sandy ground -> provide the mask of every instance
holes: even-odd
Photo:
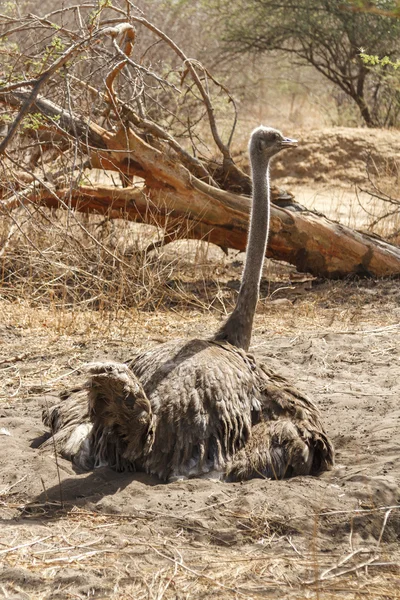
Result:
[[[87,474],[75,473],[70,463],[36,447],[44,433],[40,412],[57,400],[59,392],[84,380],[83,367],[86,362],[107,357],[123,361],[139,350],[176,337],[205,337],[217,328],[238,289],[243,256],[231,252],[226,260],[214,246],[204,253],[191,241],[168,245],[165,254],[187,253],[186,271],[173,276],[184,297],[198,296],[198,302],[169,304],[169,309],[152,312],[116,309],[113,313],[86,310],[85,304],[69,310],[52,303],[35,307],[23,286],[0,297],[0,597],[14,600],[81,599],[187,600],[218,598],[339,599],[400,600],[400,290],[398,281],[321,282],[294,272],[293,268],[266,260],[251,351],[308,393],[320,407],[326,427],[336,446],[336,468],[318,478],[302,477],[279,482],[259,479],[236,485],[198,479],[166,485],[143,474],[119,474],[103,468]],[[393,176],[400,149],[399,133],[344,129],[315,132],[294,132],[302,142],[289,161],[275,162],[273,174],[278,184],[295,191],[297,201],[358,228],[369,224],[355,194],[355,186],[364,186],[366,160]]]
[[[261,300],[255,326],[252,350],[315,399],[336,449],[336,469],[318,478],[301,477],[286,481],[254,480],[237,485],[205,480],[192,480],[165,485],[143,474],[117,474],[105,468],[86,474],[76,474],[70,463],[34,447],[42,434],[41,413],[62,389],[82,380],[81,367],[86,361],[107,356],[126,360],[134,351],[178,335],[204,336],[215,328],[220,316],[195,312],[120,315],[106,324],[93,314],[70,314],[0,301],[1,372],[0,421],[0,598],[20,599],[111,598],[115,599],[280,598],[400,598],[400,407],[400,290],[397,282],[366,282],[350,283],[300,282],[278,287]]]

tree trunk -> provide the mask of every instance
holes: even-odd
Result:
[[[364,65],[360,65],[360,69],[358,74],[357,83],[357,88],[353,96],[353,98],[360,110],[361,115],[364,121],[368,127],[376,127],[380,126],[372,116],[364,95],[365,79],[368,73],[368,71]]]
[[[246,246],[248,221],[250,212],[250,199],[213,188],[202,182],[192,180],[178,188],[167,185],[149,188],[118,188],[103,186],[82,186],[72,192],[69,188],[57,190],[56,195],[45,189],[31,194],[31,201],[53,208],[65,207],[67,201],[76,211],[107,215],[111,218],[121,218],[163,227],[170,239],[188,238],[205,240],[221,246],[244,251]],[[296,266],[298,270],[329,278],[340,278],[352,275],[383,277],[400,275],[400,249],[390,245],[379,238],[358,232],[310,212],[294,212],[272,205],[271,228],[267,256],[288,262]]]

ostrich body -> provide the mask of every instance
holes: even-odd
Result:
[[[173,340],[141,354],[127,364],[99,363],[92,366],[90,379],[83,390],[73,392],[68,398],[44,415],[44,421],[53,431],[57,445],[63,455],[85,470],[104,465],[108,465],[118,470],[144,470],[165,480],[203,476],[234,480],[248,479],[257,476],[280,478],[287,476],[313,474],[329,468],[333,463],[333,448],[323,429],[317,409],[312,402],[248,353],[269,229],[270,202],[269,195],[269,164],[272,157],[284,148],[296,145],[295,140],[285,139],[279,131],[259,126],[251,135],[249,147],[252,172],[253,196],[245,265],[235,308],[223,326],[208,340]]]

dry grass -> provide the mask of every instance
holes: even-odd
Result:
[[[217,252],[217,260],[200,263],[199,272],[200,282],[189,278],[198,272],[190,262],[180,264],[179,294],[173,303],[168,289],[162,291],[167,301],[155,311],[152,304],[147,308],[117,304],[111,307],[90,308],[86,302],[76,300],[72,306],[51,296],[43,296],[39,304],[37,296],[29,297],[25,289],[31,289],[32,281],[24,288],[20,279],[9,294],[9,287],[0,288],[0,319],[3,342],[0,354],[0,366],[3,376],[0,382],[0,398],[27,397],[33,390],[54,392],[65,387],[85,363],[100,355],[104,348],[116,348],[122,344],[136,350],[177,337],[206,337],[217,328],[234,301],[242,266],[240,261],[233,266],[220,261],[220,256]],[[400,294],[394,282],[323,282],[317,283],[311,278],[297,279],[289,268],[268,260],[263,274],[268,280],[262,282],[261,297],[254,325],[254,336],[269,337],[286,335],[323,334],[338,332],[367,331],[396,328],[399,318],[397,308]],[[203,274],[206,268],[211,272],[219,272],[219,286],[200,295],[211,280]],[[213,292],[220,298],[214,309],[209,297]],[[196,289],[195,301],[185,304],[185,299],[192,293]],[[196,265],[200,256],[194,251],[191,258]],[[68,370],[64,366],[60,356],[68,357]],[[41,356],[48,360],[44,366],[39,365]],[[189,244],[196,248],[198,242]],[[257,342],[252,347],[257,350]]]
[[[283,523],[273,529],[268,523],[266,510],[258,515],[236,515],[239,525],[246,519],[246,534],[236,543],[211,537],[209,528],[202,527],[194,516],[166,515],[164,511],[139,510],[129,514],[106,514],[93,510],[75,508],[49,513],[47,508],[36,507],[30,519],[42,524],[31,534],[28,523],[15,529],[8,526],[4,532],[0,554],[3,565],[0,587],[4,598],[20,592],[23,598],[108,598],[112,599],[211,598],[321,598],[345,598],[394,599],[400,597],[398,586],[398,557],[389,556],[378,545],[327,554],[318,549],[317,537],[315,547],[297,549]],[[53,517],[51,523],[38,519],[40,513]],[[171,526],[173,533],[165,535],[165,525]],[[193,543],[193,534],[206,541]],[[151,530],[151,536],[142,534],[146,528]]]
[[[193,512],[184,507],[171,515],[165,507],[111,514],[98,507],[60,506],[53,502],[27,506],[16,491],[21,477],[14,483],[0,488],[0,511],[4,519],[0,545],[0,597],[34,600],[74,598],[90,598],[118,600],[227,598],[338,599],[368,598],[374,600],[400,599],[397,589],[399,558],[388,554],[385,546],[338,547],[336,552],[324,552],[319,530],[322,515],[317,519],[312,539],[300,545],[294,538],[302,532],[263,504],[254,509],[233,507],[231,497],[210,498],[207,506]],[[117,266],[119,277],[114,277],[109,255],[79,246],[74,255],[64,251],[61,242],[38,226],[25,229],[26,235],[13,237],[3,257],[3,284],[1,289],[0,318],[3,341],[0,359],[2,408],[28,399],[38,393],[56,393],[74,382],[86,362],[106,349],[131,346],[135,350],[178,336],[208,335],[217,325],[234,300],[242,266],[241,257],[225,256],[201,243],[180,242],[164,249],[144,267],[141,249],[153,239],[147,234],[135,242],[141,261]],[[291,268],[267,260],[262,285],[262,296],[255,324],[255,337],[292,336],[355,331],[398,331],[398,294],[393,283],[356,282],[316,283],[311,277],[298,278]],[[213,528],[201,519],[205,510],[217,510],[225,525]],[[141,270],[147,274],[139,291],[128,279]],[[110,244],[109,224],[103,224],[107,234],[100,239],[127,261],[120,248]],[[71,262],[76,260],[84,274],[71,271]],[[351,523],[354,515],[340,515],[341,523]],[[91,222],[84,225],[95,232],[97,223]],[[217,305],[209,301],[211,295],[219,296]],[[50,248],[52,269],[46,270]],[[121,290],[120,277],[124,277],[124,294]],[[37,249],[28,246],[33,237]],[[173,274],[175,288],[168,283]],[[142,231],[137,226],[129,235]]]
[[[36,210],[26,207],[2,219],[0,235],[3,251],[0,257],[0,289],[3,296],[11,300],[28,298],[37,305],[51,305],[55,308],[83,310],[87,308],[110,312],[133,307],[139,310],[157,310],[160,306],[179,305],[203,307],[196,294],[185,290],[179,285],[183,268],[188,262],[187,250],[182,244],[178,252],[166,254],[162,249],[146,250],[151,244],[160,240],[161,232],[154,227],[136,225],[122,220],[112,221],[94,216],[88,217],[60,211]],[[201,273],[203,264],[199,251],[196,264],[198,282],[207,277],[207,272]]]
[[[119,306],[109,311],[58,305],[54,302],[40,305],[28,298],[15,301],[6,297],[0,300],[0,321],[2,325],[3,342],[0,354],[0,367],[3,373],[0,385],[0,398],[25,397],[32,389],[54,391],[67,385],[70,378],[105,347],[111,348],[123,344],[136,350],[177,337],[207,337],[219,324],[223,315],[221,310],[204,310],[205,302],[198,299],[201,308],[185,308],[181,305],[157,311],[146,311]],[[254,325],[254,336],[270,336],[316,334],[397,328],[399,316],[395,309],[399,301],[396,285],[390,282],[377,285],[372,282],[346,283],[336,282],[317,284],[311,289],[311,282],[282,281],[282,274],[278,264],[269,262],[267,268],[269,278],[279,280],[262,288],[262,296]],[[44,356],[51,360],[42,367],[34,360]],[[222,292],[226,297],[227,307],[232,298],[232,288]],[[69,368],[67,372],[59,356],[67,356]],[[257,342],[252,347],[257,350]]]
[[[322,519],[340,519],[342,524],[352,522],[353,514],[320,517],[316,522],[314,540],[299,544],[301,531],[268,508],[267,503],[251,510],[232,506],[230,496],[212,497],[205,508],[194,512],[185,507],[171,514],[163,504],[157,509],[131,510],[127,513],[109,514],[105,508],[72,506],[63,508],[53,504],[26,507],[12,485],[0,488],[0,511],[4,520],[0,543],[0,597],[33,600],[76,598],[90,598],[118,600],[235,598],[326,599],[349,599],[393,600],[400,597],[398,590],[399,557],[369,543],[347,549],[340,544],[335,552],[324,553],[318,530]],[[54,393],[74,382],[83,364],[106,346],[110,349],[132,345],[134,349],[174,337],[206,334],[215,327],[220,318],[219,313],[180,309],[160,313],[123,309],[105,319],[105,312],[36,306],[24,300],[19,303],[3,300],[0,304],[1,323],[7,339],[1,352],[0,368],[2,372],[0,395],[4,407],[11,404],[16,396],[22,401],[37,393]],[[272,338],[287,335],[317,334],[362,329],[374,333],[386,328],[398,331],[398,314],[382,308],[392,287],[383,284],[375,300],[377,305],[366,307],[370,292],[375,286],[336,283],[304,292],[293,286],[299,297],[293,304],[274,303],[285,290],[263,300],[256,322],[256,335]],[[214,527],[202,520],[203,510],[217,510],[225,525]],[[19,339],[9,337],[17,332],[21,333]],[[21,511],[24,518],[13,521]]]

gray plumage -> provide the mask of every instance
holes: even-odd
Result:
[[[181,478],[211,476],[232,481],[260,477],[280,478],[297,475],[315,474],[333,465],[333,448],[323,428],[318,411],[311,401],[247,352],[249,345],[269,227],[269,163],[272,156],[284,148],[296,144],[275,130],[261,126],[253,132],[250,141],[250,153],[253,183],[253,201],[244,272],[236,306],[231,316],[210,340],[174,340],[145,352],[126,364],[102,363],[90,366],[90,377],[83,391],[76,391],[44,416],[44,421],[53,431],[56,444],[61,453],[85,470],[104,465],[120,470],[143,470],[169,481]]]

